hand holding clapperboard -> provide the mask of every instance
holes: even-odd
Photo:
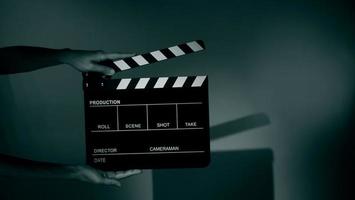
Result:
[[[117,170],[137,168],[168,168],[203,167],[209,165],[210,157],[209,122],[208,99],[208,81],[207,76],[191,76],[136,78],[108,79],[93,73],[83,73],[83,83],[85,107],[86,139],[87,164],[102,170]],[[158,62],[172,58],[204,50],[205,46],[201,40],[197,40],[163,49],[114,61],[106,61],[102,63],[109,66],[117,71],[121,71]]]

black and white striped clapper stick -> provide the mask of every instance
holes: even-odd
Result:
[[[124,78],[119,80],[115,79],[119,82],[118,83],[116,87],[116,90],[137,89],[150,89],[171,88],[181,88],[198,87],[202,87],[204,83],[207,76],[180,76],[176,77],[169,77],[147,78]]]
[[[205,46],[202,40],[197,40],[193,41],[177,45],[167,48],[162,49],[143,54],[138,55],[131,57],[129,57],[112,62],[115,66],[115,71],[122,71],[137,67],[146,65],[158,62],[192,53],[201,51],[205,49]]]

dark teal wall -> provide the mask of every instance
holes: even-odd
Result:
[[[269,1],[147,1],[28,1],[14,0],[0,3],[0,46],[27,45],[60,48],[86,49],[140,53],[195,39],[203,39],[208,47],[205,52],[123,73],[118,76],[131,77],[208,74],[210,83],[210,120],[212,125],[262,112],[266,114],[272,123],[266,127],[250,130],[212,141],[212,151],[225,151],[242,149],[271,148],[274,155],[274,187],[276,200],[321,199],[334,197],[340,180],[337,173],[342,168],[338,159],[347,134],[350,130],[346,128],[354,101],[355,74],[354,61],[354,16],[351,10],[351,2]],[[28,73],[0,76],[0,151],[33,159],[67,163],[83,163],[85,158],[84,145],[83,95],[81,88],[81,74],[65,65]],[[4,180],[0,183],[20,190],[31,191],[45,187],[52,191],[59,186],[62,193],[82,195],[97,199],[101,197],[113,198],[126,196],[126,199],[152,199],[151,172],[147,171],[142,175],[128,179],[121,190],[72,182],[64,182],[29,180],[18,186],[18,180]]]

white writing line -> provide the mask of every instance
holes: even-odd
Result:
[[[190,130],[197,129],[203,129],[203,127],[193,127],[191,128],[173,128],[157,129],[136,129],[120,130],[91,130],[91,132],[117,132],[134,131],[153,131],[170,130],[188,130],[192,129]]]
[[[176,151],[172,152],[138,152],[122,153],[103,153],[91,154],[94,156],[105,156],[122,155],[131,155],[148,154],[170,154],[187,153],[203,153],[206,151]]]

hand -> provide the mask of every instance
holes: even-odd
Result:
[[[136,54],[122,53],[108,53],[101,51],[95,51],[75,50],[66,49],[60,54],[59,59],[62,63],[67,64],[82,72],[98,72],[102,73],[106,75],[112,75],[116,72],[111,68],[103,65],[97,64],[101,61],[110,60],[115,60],[122,59],[122,58],[134,56]]]
[[[118,187],[122,186],[119,180],[133,175],[140,174],[142,170],[134,169],[135,170],[119,171],[115,172],[111,171],[103,171],[96,169],[93,168],[89,166],[70,166],[69,168],[74,172],[72,178],[82,181],[92,183],[99,184],[112,185]]]

